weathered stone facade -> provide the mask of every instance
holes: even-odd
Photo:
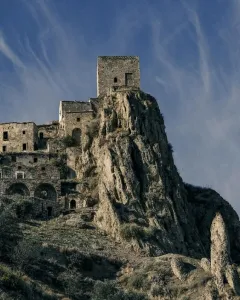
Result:
[[[48,149],[48,143],[53,140],[57,138],[59,134],[59,123],[58,121],[54,121],[50,124],[47,124],[37,125],[38,133],[38,149],[41,150]]]
[[[33,122],[15,123],[17,122],[0,124],[0,192],[1,196],[13,197],[15,195],[19,195],[33,200],[35,215],[49,216],[56,215],[63,209],[74,209],[86,206],[92,202],[91,194],[86,195],[84,204],[80,195],[86,190],[84,185],[77,187],[78,183],[73,181],[76,179],[83,180],[86,175],[81,169],[81,165],[85,166],[87,162],[87,157],[83,157],[79,158],[79,153],[82,153],[82,149],[91,142],[91,138],[98,130],[98,125],[92,123],[95,117],[95,113],[99,98],[91,98],[87,101],[60,101],[59,112],[59,120],[48,124],[37,125]],[[135,56],[102,56],[98,58],[97,75],[97,96],[106,94],[113,90],[131,90],[140,88],[140,78],[139,57]]]
[[[57,203],[58,198],[61,194],[61,190],[60,171],[58,167],[55,163],[57,156],[35,152],[29,153],[19,153],[8,153],[0,155],[0,193],[2,197],[6,196],[7,197],[20,196],[31,199],[34,203],[35,214],[45,216],[53,216],[58,214],[59,210]]]
[[[135,56],[98,56],[97,73],[97,96],[105,95],[112,86],[125,86],[136,87],[140,88],[140,74],[139,57]]]
[[[0,137],[1,135],[0,144],[0,151],[3,152],[13,152],[32,151],[36,150],[38,140],[37,133],[37,127],[35,123],[31,122],[27,122],[21,123],[14,122],[12,123],[4,123],[0,124]]]

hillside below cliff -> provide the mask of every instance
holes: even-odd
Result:
[[[155,98],[139,90],[133,91],[120,90],[94,100],[93,106],[95,117],[82,132],[81,145],[75,149],[77,181],[85,183],[78,188],[86,207],[49,221],[31,221],[31,215],[19,214],[20,206],[14,207],[5,199],[0,218],[2,225],[0,251],[2,262],[0,269],[0,286],[4,299],[91,299],[95,300],[140,299],[240,299],[240,289],[238,263],[240,263],[240,225],[238,216],[229,203],[213,190],[194,186],[184,183],[174,163],[171,145],[168,141],[163,118]]]

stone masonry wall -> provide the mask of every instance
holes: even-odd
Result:
[[[64,125],[65,131],[65,135],[71,135],[72,137],[72,133],[74,129],[80,129],[81,133],[83,132],[86,126],[89,122],[89,121],[93,119],[93,112],[91,111],[89,112],[82,113],[80,112],[67,113],[66,112],[64,121],[65,127]]]
[[[58,135],[58,131],[59,125],[57,124],[44,124],[42,125],[37,125],[38,131],[38,138],[40,138],[41,133],[43,134],[43,138],[56,138]]]
[[[106,94],[110,87],[115,86],[122,86],[127,85],[129,86],[140,87],[140,76],[139,57],[135,56],[98,56],[97,75],[97,96],[101,95]],[[126,83],[126,73],[132,73],[131,78],[127,79]]]
[[[34,151],[34,146],[37,142],[37,126],[32,122],[26,122],[24,123],[4,123],[0,124],[0,152],[15,152],[30,151]],[[25,151],[22,144],[26,144],[26,149]]]
[[[53,140],[57,138],[59,133],[59,123],[55,123],[57,124],[47,124],[39,125],[37,126],[38,130],[38,149],[41,150],[47,150],[47,145],[49,140]]]
[[[14,152],[10,153],[5,153],[0,155],[0,167],[4,165],[7,166],[11,165],[13,163],[22,164],[26,166],[36,166],[44,164],[48,164],[51,158],[57,158],[57,154],[48,153],[34,152],[27,153],[25,152],[17,153],[19,152]]]

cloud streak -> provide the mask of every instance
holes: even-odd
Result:
[[[223,195],[240,213],[240,206],[238,202],[240,170],[240,124],[239,110],[240,78],[240,62],[239,58],[240,48],[240,6],[238,1],[232,0],[228,1],[228,9],[212,13],[215,25],[209,28],[207,24],[203,3],[205,1],[194,1],[199,5],[190,6],[188,1],[162,1],[122,2],[121,7],[117,7],[115,14],[112,6],[106,15],[109,19],[108,27],[112,27],[105,39],[97,45],[94,41],[101,32],[96,21],[96,35],[90,36],[79,17],[78,28],[74,28],[70,18],[64,21],[53,1],[22,1],[27,17],[36,28],[35,37],[21,33],[18,42],[11,47],[6,32],[0,33],[0,53],[15,66],[11,72],[0,71],[0,116],[2,121],[26,121],[30,119],[39,123],[58,118],[58,102],[63,99],[85,100],[96,95],[96,55],[115,55],[140,54],[142,86],[158,99],[160,108],[165,117],[167,133],[175,151],[175,161],[184,180],[195,184],[211,186]],[[217,8],[221,0],[213,0]],[[95,21],[93,16],[91,22]]]
[[[240,64],[239,59],[239,28],[235,21],[240,18],[239,2],[229,1],[229,10],[223,18],[219,15],[218,24],[211,34],[203,28],[204,24],[195,10],[184,4],[184,11],[187,15],[188,23],[184,30],[177,32],[178,36],[174,36],[166,46],[163,42],[169,35],[168,29],[162,22],[160,27],[158,20],[164,18],[160,14],[157,18],[151,15],[152,27],[153,55],[157,60],[152,71],[156,78],[156,83],[161,84],[154,87],[154,94],[161,95],[159,104],[166,118],[168,136],[175,149],[175,160],[182,176],[185,181],[206,186],[212,186],[234,205],[239,213],[240,207],[238,199],[240,191],[238,181],[240,177],[240,157],[239,153],[240,145],[239,135],[240,131],[240,118],[238,112],[240,108],[239,95]],[[185,48],[179,57],[171,56],[172,49],[182,50],[182,41],[193,41],[190,49]],[[175,23],[172,19],[172,26],[180,27],[181,21]]]

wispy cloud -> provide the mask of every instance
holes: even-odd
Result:
[[[7,58],[15,65],[22,68],[24,67],[24,65],[17,55],[16,55],[8,45],[4,38],[4,37],[1,31],[0,32],[0,52]]]
[[[239,114],[240,104],[239,100],[240,90],[240,22],[240,8],[239,1],[229,0],[227,11],[214,11],[214,17],[220,13],[212,28],[206,28],[205,19],[198,8],[204,1],[173,1],[169,0],[157,1],[126,1],[114,11],[105,13],[107,17],[114,16],[106,29],[109,33],[104,40],[96,44],[94,40],[100,33],[96,22],[96,34],[89,39],[87,30],[80,21],[78,28],[71,26],[71,18],[65,21],[58,13],[57,1],[21,1],[28,14],[29,22],[37,28],[34,37],[18,32],[18,38],[13,45],[5,32],[0,32],[0,52],[13,66],[13,70],[8,72],[0,70],[0,120],[33,120],[40,122],[57,118],[57,109],[60,99],[75,99],[84,100],[96,94],[96,55],[141,54],[141,66],[142,86],[159,100],[160,108],[165,116],[168,136],[175,150],[176,163],[184,180],[192,183],[211,186],[221,193],[240,213],[240,206],[238,202],[240,170],[240,119]],[[199,6],[190,6],[194,2]],[[217,5],[219,0],[213,0]]]
[[[58,104],[61,99],[72,99],[87,100],[87,97],[92,97],[92,87],[94,83],[94,72],[93,63],[88,56],[82,54],[87,49],[83,38],[78,32],[74,32],[58,18],[49,5],[49,2],[41,1],[33,2],[21,1],[28,13],[28,17],[37,28],[34,41],[24,34],[19,38],[17,46],[12,47],[7,43],[7,39],[1,33],[0,38],[0,52],[13,64],[13,70],[10,74],[4,73],[0,73],[1,79],[2,77],[0,96],[6,103],[11,105],[11,114],[1,114],[2,120],[33,120],[37,122],[41,122],[58,117]],[[15,51],[17,47],[19,51]],[[80,99],[77,97],[84,97]]]
[[[170,36],[168,26],[162,22],[159,24],[158,20],[163,19],[160,12],[157,19],[153,12],[151,16],[152,24],[152,37],[153,51],[156,61],[152,70],[153,74],[156,78],[156,85],[153,92],[159,96],[159,103],[166,117],[168,136],[174,147],[176,162],[185,181],[207,186],[212,186],[234,205],[236,209],[240,212],[240,205],[238,200],[240,192],[238,181],[240,177],[240,157],[239,153],[240,145],[240,118],[238,112],[240,108],[239,96],[240,64],[239,58],[240,42],[240,28],[236,20],[240,19],[239,1],[229,1],[228,11],[220,14],[217,26],[209,31],[204,28],[204,22],[195,8],[184,5],[182,12],[185,16],[177,22],[173,19],[171,25],[177,28],[187,21],[189,26],[184,26],[182,31],[178,31],[168,44],[162,43]],[[192,47],[188,48],[183,46],[184,41]],[[179,56],[172,49],[181,52]]]

